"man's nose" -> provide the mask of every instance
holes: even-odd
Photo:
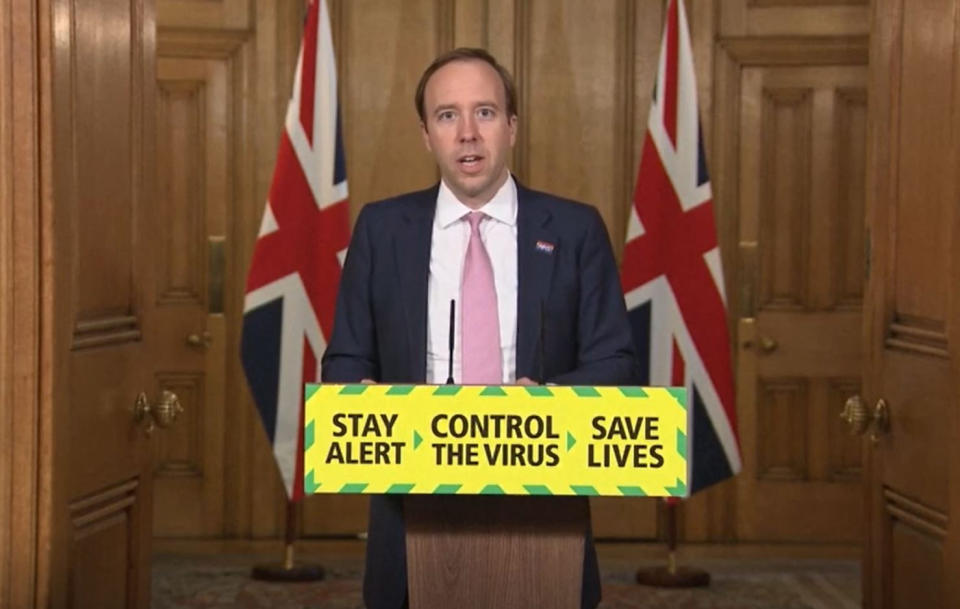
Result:
[[[467,115],[460,121],[459,138],[460,141],[472,141],[477,139],[478,133],[476,122],[473,116]]]

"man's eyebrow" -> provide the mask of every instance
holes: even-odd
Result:
[[[436,114],[443,111],[450,110],[455,110],[459,109],[459,105],[455,104],[442,104],[434,108],[432,114]],[[499,104],[495,101],[491,100],[485,100],[474,104],[474,107],[492,107],[499,110],[500,108]]]

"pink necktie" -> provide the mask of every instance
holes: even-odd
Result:
[[[466,216],[471,228],[463,269],[461,291],[461,314],[462,384],[502,384],[501,345],[496,292],[492,264],[479,233],[479,224],[485,216],[482,212],[471,212]]]

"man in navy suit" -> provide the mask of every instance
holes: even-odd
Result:
[[[323,382],[444,383],[448,371],[449,300],[457,300],[462,312],[454,332],[463,341],[493,339],[493,375],[487,382],[533,384],[532,378],[556,384],[626,385],[638,383],[636,358],[610,241],[600,216],[594,207],[527,189],[514,180],[505,164],[516,139],[517,118],[515,88],[509,73],[484,50],[459,48],[438,57],[422,75],[415,99],[425,146],[435,157],[443,180],[433,187],[364,206],[358,218],[342,273],[332,336],[322,361]],[[371,501],[364,597],[368,609],[396,609],[406,604],[406,565],[402,503],[394,496],[373,496]],[[595,549],[587,530],[582,607],[595,607],[601,598]],[[489,307],[477,314],[459,296],[478,290],[475,268],[483,268],[488,279]],[[468,383],[476,364],[454,351],[454,379]],[[478,338],[472,323],[461,323],[469,315],[492,319],[497,327]]]

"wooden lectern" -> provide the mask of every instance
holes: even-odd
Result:
[[[410,609],[528,609],[537,607],[579,609],[581,600],[585,536],[589,523],[588,501],[585,497],[412,495],[405,498],[406,546]]]

